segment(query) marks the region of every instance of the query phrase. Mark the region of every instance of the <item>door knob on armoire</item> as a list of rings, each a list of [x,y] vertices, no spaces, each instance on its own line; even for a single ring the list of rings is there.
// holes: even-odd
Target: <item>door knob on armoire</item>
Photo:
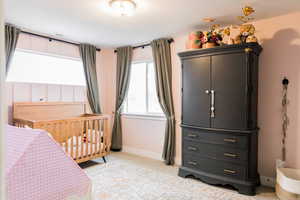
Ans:
[[[206,95],[207,94],[210,94],[210,90],[205,90]]]

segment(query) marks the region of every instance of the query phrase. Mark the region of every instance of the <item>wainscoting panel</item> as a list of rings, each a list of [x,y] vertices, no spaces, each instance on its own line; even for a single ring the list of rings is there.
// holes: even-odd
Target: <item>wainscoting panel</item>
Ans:
[[[32,95],[31,84],[30,84],[17,83],[13,84],[13,93],[12,91],[13,98],[13,102],[30,102],[32,99]]]
[[[32,84],[31,88],[32,90],[32,95],[31,99],[32,102],[36,102],[47,101],[47,85],[37,84]]]
[[[56,102],[61,101],[61,86],[57,85],[48,85],[47,98],[48,101],[51,102]]]
[[[75,101],[74,94],[74,87],[72,86],[62,86],[61,89],[62,101],[66,102],[70,102]]]
[[[6,85],[7,98],[8,112],[8,122],[11,123],[12,121],[12,109],[13,103],[18,102],[36,102],[45,101],[45,102],[49,101],[53,102],[54,101],[60,101],[71,102],[86,101],[86,90],[85,86],[70,86],[62,85],[42,84],[20,83],[7,82]]]
[[[85,101],[86,97],[86,92],[85,88],[78,86],[79,87],[74,87],[74,101],[79,102]]]

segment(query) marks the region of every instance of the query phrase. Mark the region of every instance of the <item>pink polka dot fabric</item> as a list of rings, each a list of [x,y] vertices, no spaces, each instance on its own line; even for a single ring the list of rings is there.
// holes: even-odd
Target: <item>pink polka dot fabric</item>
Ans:
[[[48,136],[47,132],[41,130],[25,129],[7,126],[6,131],[6,168],[5,172],[6,178],[7,194],[8,200],[63,200],[68,199],[71,197],[82,197],[86,198],[91,191],[91,182],[85,173],[63,150],[52,138]]]

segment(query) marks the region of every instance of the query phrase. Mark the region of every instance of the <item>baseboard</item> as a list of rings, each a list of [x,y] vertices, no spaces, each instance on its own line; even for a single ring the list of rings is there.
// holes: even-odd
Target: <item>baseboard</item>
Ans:
[[[128,153],[136,155],[143,157],[150,158],[156,160],[158,160],[162,161],[162,155],[158,153],[149,151],[136,148],[134,148],[127,146],[123,146],[122,149],[122,151]]]
[[[272,177],[260,176],[261,185],[274,188],[276,183],[276,179]]]
[[[175,157],[175,165],[177,166],[181,166],[182,165],[181,161],[181,157]]]

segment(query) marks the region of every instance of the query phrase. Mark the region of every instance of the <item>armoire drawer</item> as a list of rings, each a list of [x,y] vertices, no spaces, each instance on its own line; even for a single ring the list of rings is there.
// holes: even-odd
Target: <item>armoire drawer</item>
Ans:
[[[248,149],[248,141],[249,139],[247,135],[239,135],[235,133],[229,133],[208,131],[202,130],[190,129],[184,128],[183,131],[183,139],[185,140],[189,140],[196,141],[204,143],[215,144],[223,145],[229,147],[235,148]]]
[[[226,162],[210,159],[189,155],[185,155],[183,159],[183,166],[189,168],[213,174],[220,175],[237,179],[245,179],[247,176],[247,167]]]
[[[183,143],[183,150],[185,154],[191,154],[202,157],[207,158],[215,159],[219,160],[228,161],[239,164],[247,164],[248,156],[248,154],[247,150],[240,149],[236,148],[232,148],[221,145],[209,144],[192,141],[188,140],[184,140]]]

